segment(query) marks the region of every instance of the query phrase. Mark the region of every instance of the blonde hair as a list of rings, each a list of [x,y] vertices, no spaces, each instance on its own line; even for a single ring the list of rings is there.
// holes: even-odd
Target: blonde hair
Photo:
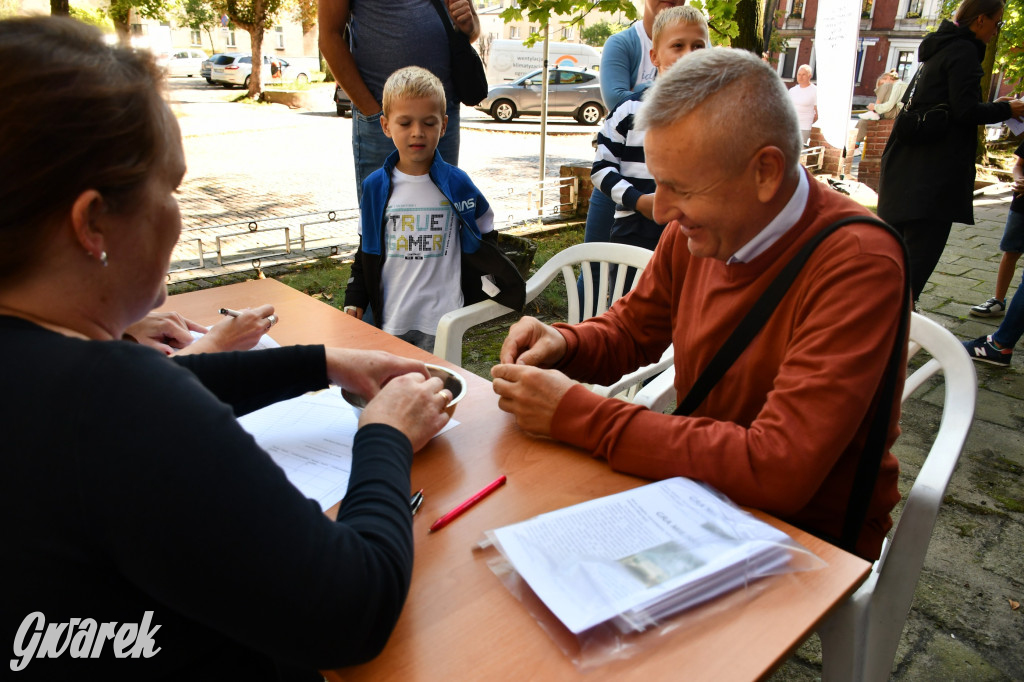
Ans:
[[[433,73],[421,67],[409,66],[397,70],[388,77],[383,89],[382,104],[383,116],[387,117],[393,104],[402,99],[431,98],[439,104],[441,116],[445,115],[446,107],[446,97],[442,83]]]
[[[659,42],[660,34],[670,26],[678,24],[690,24],[700,26],[703,30],[706,38],[710,40],[709,36],[707,19],[701,11],[691,6],[683,5],[665,9],[657,15],[652,28],[652,44],[656,46]]]

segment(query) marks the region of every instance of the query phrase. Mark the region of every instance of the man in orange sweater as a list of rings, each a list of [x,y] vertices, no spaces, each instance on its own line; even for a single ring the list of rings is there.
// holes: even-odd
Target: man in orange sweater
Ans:
[[[654,360],[673,342],[676,394],[682,398],[727,337],[782,268],[807,241],[837,219],[866,213],[862,206],[812,180],[799,164],[800,128],[782,82],[770,67],[745,50],[711,49],[692,54],[656,81],[636,124],[646,128],[646,160],[656,180],[655,220],[668,225],[635,290],[602,316],[576,325],[545,325],[527,316],[511,328],[492,373],[501,408],[514,414],[521,428],[584,448],[620,471],[653,479],[684,476],[709,483],[741,505],[758,508],[824,536],[839,538],[855,471],[874,412],[876,397],[908,297],[905,292],[901,247],[894,237],[877,226],[853,223],[827,238],[814,252],[764,327],[690,417],[659,414],[620,400],[602,398],[570,379],[603,384]],[[886,448],[856,550],[864,558],[877,558],[897,500],[898,463],[889,450],[897,435],[903,376],[896,385]]]

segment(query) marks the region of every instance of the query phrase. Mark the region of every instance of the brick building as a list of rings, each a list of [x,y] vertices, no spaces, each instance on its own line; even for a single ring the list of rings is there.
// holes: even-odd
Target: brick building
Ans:
[[[895,68],[904,82],[909,82],[916,71],[918,46],[926,33],[938,26],[942,0],[860,0],[862,5],[853,101],[855,106],[873,102],[875,82],[880,74]],[[818,0],[777,0],[777,7],[786,14],[778,31],[786,39],[787,47],[786,52],[773,54],[780,76],[788,82],[795,82],[796,68],[805,63],[815,69],[814,36]]]

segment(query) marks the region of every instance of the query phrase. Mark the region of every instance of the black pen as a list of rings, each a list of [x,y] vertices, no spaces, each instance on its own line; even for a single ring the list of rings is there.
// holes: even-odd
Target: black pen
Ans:
[[[415,515],[421,505],[423,501],[423,490],[421,489],[412,496],[410,500],[410,510],[412,515]]]

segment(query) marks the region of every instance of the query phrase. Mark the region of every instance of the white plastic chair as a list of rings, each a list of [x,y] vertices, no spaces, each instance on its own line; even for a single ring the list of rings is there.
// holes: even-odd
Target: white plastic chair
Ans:
[[[818,630],[822,645],[823,677],[824,682],[849,681],[865,682],[888,679],[927,550],[939,507],[970,429],[974,414],[977,383],[972,361],[954,336],[934,321],[915,313],[911,318],[909,356],[922,348],[933,357],[906,379],[903,395],[904,401],[929,378],[940,371],[945,375],[945,392],[941,422],[930,451],[912,487],[893,533],[864,583]]]
[[[625,288],[627,267],[643,271],[649,262],[652,252],[641,247],[603,242],[593,242],[570,246],[549,259],[526,283],[526,302],[533,301],[560,273],[565,279],[569,324],[581,322],[581,310],[596,310],[598,315],[606,311],[608,306],[629,291]],[[469,328],[515,311],[488,299],[448,313],[441,318],[436,332],[434,354],[461,367],[463,336]],[[595,386],[591,389],[603,396],[616,396],[630,398],[640,383],[672,365],[672,347],[670,346],[658,361],[629,374],[609,387]],[[576,284],[577,273],[575,269],[583,271],[584,299],[581,307]],[[591,263],[598,264],[598,283],[594,282]],[[627,266],[617,268],[613,280],[610,266]]]

